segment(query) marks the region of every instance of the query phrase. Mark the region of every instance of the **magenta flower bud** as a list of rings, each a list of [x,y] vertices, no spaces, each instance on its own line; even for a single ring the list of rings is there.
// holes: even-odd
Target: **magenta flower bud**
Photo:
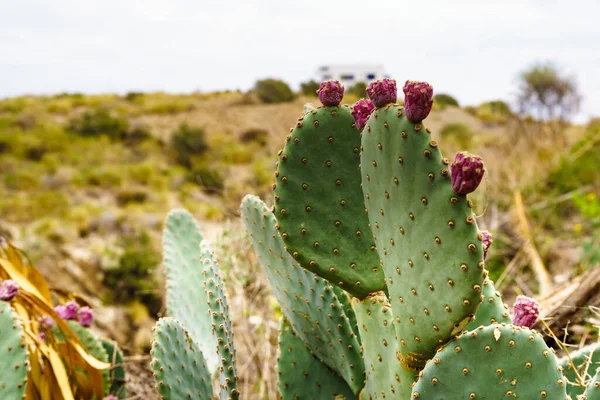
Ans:
[[[39,321],[40,327],[43,330],[48,330],[52,328],[55,324],[54,320],[49,316],[47,315],[43,315],[45,316],[40,317],[38,321]],[[63,306],[58,306],[61,307]]]
[[[0,300],[9,301],[16,297],[19,291],[19,286],[15,281],[11,280],[4,280],[0,286]]]
[[[71,301],[64,305],[65,306],[61,305],[55,307],[55,310],[62,319],[67,320],[73,320],[77,319],[77,315],[79,310],[79,306],[76,302]]]
[[[470,154],[466,152],[461,152],[456,154],[455,159],[451,166],[451,179],[453,191],[459,194],[467,194],[473,192],[479,185],[485,173],[485,168],[481,157]]]
[[[369,100],[361,99],[356,102],[352,108],[352,115],[354,118],[357,129],[362,130],[366,124],[368,119],[375,107],[374,107],[373,103]]]
[[[483,250],[483,255],[485,261],[487,257],[487,253],[490,247],[493,242],[492,235],[487,231],[483,231],[479,232],[478,237],[482,242]]]
[[[426,82],[410,81],[406,81],[403,90],[405,96],[404,103],[404,107],[407,118],[412,122],[419,122],[425,119],[429,114],[431,110],[433,102],[433,87]]]
[[[375,107],[382,107],[390,103],[395,103],[397,99],[397,90],[396,81],[388,78],[384,78],[384,79],[371,82],[367,88],[366,92],[373,103]]]
[[[43,341],[45,341],[46,337],[46,334],[44,332],[40,332],[42,333],[39,333],[39,338]]]
[[[78,320],[80,325],[86,327],[87,327],[91,326],[93,319],[93,311],[88,307],[83,307],[79,309],[78,314]]]
[[[524,296],[517,296],[514,306],[513,325],[518,326],[522,326],[532,328],[538,318],[539,314],[539,303],[535,300],[531,298]]]
[[[342,100],[344,93],[344,87],[339,81],[335,80],[329,80],[321,83],[319,89],[317,90],[318,96],[322,104],[327,107],[339,105]]]
[[[102,400],[118,400],[118,398],[113,395],[110,395],[106,397]]]

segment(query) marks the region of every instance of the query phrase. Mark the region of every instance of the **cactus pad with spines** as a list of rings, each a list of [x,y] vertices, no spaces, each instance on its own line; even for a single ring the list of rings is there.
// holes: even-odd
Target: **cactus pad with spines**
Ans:
[[[207,364],[211,373],[215,372],[219,361],[215,351],[217,344],[216,338],[212,334],[211,320],[206,296],[201,286],[203,281],[199,247],[202,240],[202,236],[197,222],[190,213],[182,209],[177,209],[170,212],[166,218],[163,233],[163,254],[166,273],[166,295],[167,315],[174,317],[183,324],[192,339],[196,341],[206,358]]]
[[[85,350],[92,356],[97,359],[104,362],[108,362],[108,355],[103,345],[102,341],[91,329],[81,326],[77,321],[66,321],[72,331],[76,334]],[[105,395],[109,393],[111,382],[109,369],[105,369],[100,371],[102,378]]]
[[[399,105],[390,105],[373,111],[362,133],[362,145],[361,162],[364,199],[371,227],[386,276],[390,300],[395,316],[401,320],[395,325],[404,364],[420,368],[434,353],[436,348],[464,328],[479,306],[483,279],[483,252],[474,215],[466,196],[453,193],[449,177],[448,162],[442,157],[437,144],[423,125],[410,122]]]
[[[0,301],[0,398],[10,400],[15,400],[24,398],[27,383],[28,365],[28,350],[24,331],[20,321],[17,315],[8,302]]]
[[[333,400],[336,396],[341,395],[348,400],[355,400],[356,397],[345,381],[313,355],[293,330],[288,321],[282,318],[279,333],[279,353],[277,365],[278,385],[283,400],[311,400],[316,399]]]
[[[483,325],[499,324],[504,323],[511,323],[510,315],[507,306],[503,303],[501,294],[495,289],[493,282],[489,278],[485,278],[483,285],[482,294],[483,298],[475,314],[475,318],[466,326],[465,330],[473,330]]]
[[[108,357],[107,361],[111,364],[110,375],[110,386],[109,393],[121,400],[127,398],[127,393],[125,383],[125,365],[122,352],[117,345],[117,343],[111,340],[101,340],[104,349]]]
[[[488,399],[518,398],[531,400],[540,399],[562,400],[566,398],[566,385],[555,356],[538,333],[529,329],[506,324],[480,327],[473,331],[465,332],[445,345],[427,364],[413,390],[412,398],[421,400]]]
[[[178,400],[185,399],[214,400],[211,384],[211,376],[202,353],[196,342],[189,336],[181,324],[175,318],[167,317],[159,320],[154,328],[151,354],[153,359],[151,363],[154,373],[158,390],[164,400]]]
[[[584,391],[577,379],[577,375],[572,367],[576,367],[578,373],[584,382],[590,380],[596,368],[600,367],[600,343],[595,343],[570,353],[570,358],[565,356],[558,361],[563,370],[563,373],[566,379],[567,388],[567,392],[572,399],[576,399],[577,395],[582,395]]]
[[[408,399],[411,393],[411,386],[414,382],[416,377],[416,371],[410,369],[400,363],[397,357],[399,343],[396,339],[394,326],[395,320],[391,307],[384,292],[376,292],[361,300],[354,298],[352,302],[356,315],[361,339],[366,371],[366,381],[365,386],[360,395],[362,400],[399,398]]]
[[[311,110],[298,120],[279,156],[275,194],[275,214],[279,221],[281,235],[290,253],[304,267],[337,285],[357,297],[363,298],[371,292],[382,290],[386,284],[364,210],[359,165],[360,133],[354,126],[354,121],[349,106],[332,106]]]
[[[227,301],[222,280],[219,273],[219,268],[217,263],[214,258],[213,252],[208,242],[202,241],[200,248],[200,252],[202,257],[201,262],[203,269],[202,274],[204,278],[204,291],[207,297],[212,320],[212,333],[216,336],[218,344],[216,350],[219,357],[220,398],[224,400],[235,400],[239,398],[239,393],[237,388],[236,361],[236,355],[233,340],[233,334]]]
[[[355,395],[361,389],[364,381],[364,366],[360,351],[359,339],[350,325],[350,319],[345,315],[349,311],[339,301],[332,286],[323,279],[298,265],[286,251],[282,240],[276,228],[277,221],[274,215],[258,197],[247,195],[242,202],[242,216],[257,256],[266,273],[275,296],[279,302],[283,312],[297,334],[307,347],[327,365],[345,379]]]
[[[595,374],[584,393],[584,400],[600,400],[600,366],[595,372]]]

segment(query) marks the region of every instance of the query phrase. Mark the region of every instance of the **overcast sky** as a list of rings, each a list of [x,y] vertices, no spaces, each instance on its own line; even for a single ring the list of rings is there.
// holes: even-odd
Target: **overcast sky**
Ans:
[[[407,79],[428,80],[437,91],[453,94],[463,105],[498,98],[514,101],[518,73],[538,61],[552,61],[576,79],[584,99],[579,120],[600,115],[600,0],[504,0],[493,1],[414,0],[410,1],[320,0],[0,0],[0,97],[31,93],[83,92],[88,93],[162,90],[172,92],[208,91],[222,89],[249,89],[258,78],[273,77],[284,79],[295,87],[302,81],[312,77],[318,65],[332,63],[381,63],[390,75],[402,82]]]

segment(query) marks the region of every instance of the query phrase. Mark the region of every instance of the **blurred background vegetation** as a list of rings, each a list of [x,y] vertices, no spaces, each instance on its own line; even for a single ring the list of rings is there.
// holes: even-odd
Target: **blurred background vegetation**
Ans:
[[[303,82],[297,94],[279,79],[263,79],[250,91],[179,94],[130,92],[125,95],[64,93],[51,96],[24,96],[0,100],[0,233],[14,240],[55,285],[87,295],[98,309],[98,324],[132,353],[147,351],[151,326],[162,310],[160,236],[163,218],[172,207],[185,207],[203,222],[207,238],[217,241],[217,251],[225,270],[242,343],[240,376],[249,389],[261,392],[274,375],[271,367],[275,353],[278,310],[238,220],[239,201],[247,193],[255,193],[270,202],[276,152],[306,103],[316,103],[317,81]],[[493,232],[495,241],[487,263],[490,273],[509,299],[518,294],[538,294],[539,279],[524,248],[529,245],[537,252],[556,287],[600,264],[600,118],[581,125],[568,122],[580,102],[575,83],[550,64],[539,64],[528,69],[520,75],[518,103],[513,107],[506,101],[495,99],[476,105],[462,105],[450,94],[436,94],[434,109],[427,122],[448,159],[461,149],[483,156],[489,173],[483,187],[472,197],[481,227]],[[345,103],[351,104],[366,94],[364,82],[346,89]],[[515,211],[515,197],[523,198],[526,222]],[[574,340],[591,333],[585,325],[573,329]],[[274,348],[263,356],[254,351],[257,342]],[[527,225],[526,233],[518,226]]]

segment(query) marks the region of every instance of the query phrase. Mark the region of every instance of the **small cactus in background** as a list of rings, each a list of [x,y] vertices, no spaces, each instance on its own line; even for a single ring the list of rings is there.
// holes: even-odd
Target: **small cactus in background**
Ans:
[[[92,310],[88,307],[81,307],[60,290],[57,295],[65,304],[53,307],[50,288],[42,276],[10,242],[0,237],[0,343],[0,398],[8,400],[25,398],[80,399],[102,399],[107,396],[122,399],[126,397],[123,366],[111,362],[101,340],[88,328],[92,321]],[[118,375],[113,376],[113,371],[122,370]],[[120,355],[118,348],[113,344],[114,351]]]
[[[154,327],[151,355],[152,359],[151,365],[154,371],[158,391],[164,400],[177,400],[187,398],[234,400],[239,399],[239,392],[237,388],[236,358],[228,307],[218,265],[208,243],[203,241],[198,223],[188,211],[178,209],[170,212],[166,219],[163,232],[163,250],[167,279],[167,317],[161,318]],[[214,396],[212,389],[212,378],[216,374],[219,381],[219,396]],[[179,368],[187,372],[182,374]]]

